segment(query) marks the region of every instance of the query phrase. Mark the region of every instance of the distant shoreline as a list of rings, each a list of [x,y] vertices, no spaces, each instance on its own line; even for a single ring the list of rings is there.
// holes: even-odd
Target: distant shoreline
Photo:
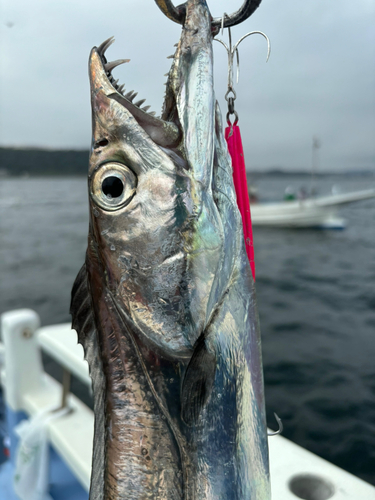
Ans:
[[[0,178],[13,177],[65,177],[69,176],[74,177],[87,177],[89,152],[88,150],[61,150],[30,148],[20,148],[0,147]],[[285,170],[281,168],[271,168],[263,170],[247,170],[247,175],[251,177],[270,176],[278,176],[287,177],[300,176],[311,177],[311,172],[305,169],[297,170]],[[353,169],[341,172],[335,171],[317,172],[317,177],[335,176],[375,176],[375,170],[365,169],[354,170]]]

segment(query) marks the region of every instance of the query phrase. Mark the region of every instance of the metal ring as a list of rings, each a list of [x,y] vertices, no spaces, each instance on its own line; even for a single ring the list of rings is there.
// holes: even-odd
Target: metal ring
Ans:
[[[233,95],[233,99],[234,101],[237,97],[235,90],[233,88],[229,88],[225,95],[225,97],[224,95],[226,101],[229,102],[230,97],[229,96],[229,95],[232,91]]]
[[[228,126],[232,126],[237,125],[239,118],[237,112],[236,113],[235,109],[233,113],[229,113],[229,110],[226,116],[226,118]],[[230,114],[234,114],[235,118],[233,124],[231,123],[230,118]]]

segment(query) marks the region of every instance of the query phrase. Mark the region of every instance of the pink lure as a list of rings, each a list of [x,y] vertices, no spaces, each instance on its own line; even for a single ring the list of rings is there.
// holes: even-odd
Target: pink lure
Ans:
[[[254,253],[253,238],[250,207],[244,157],[241,135],[238,125],[234,124],[225,128],[225,138],[228,145],[228,149],[232,159],[233,177],[236,194],[237,198],[237,202],[242,218],[244,235],[246,250],[252,272],[253,278],[255,282],[255,270]]]

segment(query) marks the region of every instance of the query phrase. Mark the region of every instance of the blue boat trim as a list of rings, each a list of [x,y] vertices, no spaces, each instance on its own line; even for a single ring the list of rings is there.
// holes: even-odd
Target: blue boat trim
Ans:
[[[50,444],[49,451],[49,493],[53,500],[88,500],[88,493],[81,485],[75,476],[56,450]],[[22,420],[28,417],[23,411],[14,412],[7,405],[6,410],[8,430],[11,444],[10,453],[10,458],[0,466],[0,500],[19,500],[19,497],[14,493],[13,482],[15,468],[16,452],[18,443],[18,439],[14,431],[15,426]]]

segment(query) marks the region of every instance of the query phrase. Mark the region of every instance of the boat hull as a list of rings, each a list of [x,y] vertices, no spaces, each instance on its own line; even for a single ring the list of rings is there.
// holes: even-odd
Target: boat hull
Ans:
[[[346,204],[368,199],[375,197],[375,189],[361,191],[351,193],[332,195],[323,197],[291,201],[285,201],[278,203],[252,203],[251,208],[252,225],[257,226],[281,227],[292,228],[311,228],[334,229],[341,229],[345,228],[345,219],[336,216],[339,206]]]

